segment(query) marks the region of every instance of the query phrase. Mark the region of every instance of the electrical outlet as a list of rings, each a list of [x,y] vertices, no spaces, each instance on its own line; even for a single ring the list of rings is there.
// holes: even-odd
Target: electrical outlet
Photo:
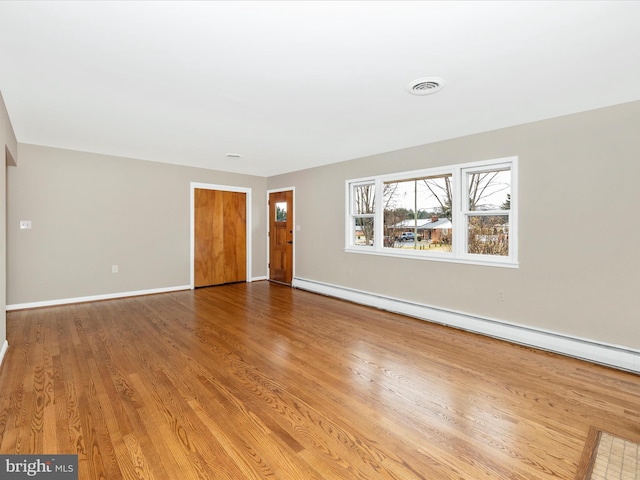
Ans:
[[[497,300],[502,302],[503,300],[504,302],[504,291],[500,290],[497,293]]]
[[[118,273],[118,265],[112,265],[112,273]]]

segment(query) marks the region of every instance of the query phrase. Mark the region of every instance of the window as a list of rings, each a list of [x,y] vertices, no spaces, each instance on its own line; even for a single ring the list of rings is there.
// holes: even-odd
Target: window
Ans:
[[[504,169],[478,170],[474,169],[463,169],[466,185],[466,203],[464,211],[466,229],[466,254],[509,256],[509,236],[511,193],[511,169],[504,167]]]
[[[276,217],[275,221],[278,222],[286,222],[287,220],[287,202],[277,202],[276,205]]]
[[[363,253],[423,258],[450,261],[511,266],[517,266],[517,203],[516,188],[517,158],[507,158],[376,177],[346,181],[348,202],[346,250]]]
[[[373,246],[375,219],[374,215],[375,203],[375,183],[356,183],[351,186],[350,193],[351,202],[350,211],[351,226],[350,227],[351,235],[350,244],[353,246]]]
[[[408,180],[383,181],[384,213],[384,247],[419,250],[428,247],[442,251],[451,252],[451,235],[452,231],[451,214],[451,185],[452,175],[448,173],[440,175],[421,177]]]

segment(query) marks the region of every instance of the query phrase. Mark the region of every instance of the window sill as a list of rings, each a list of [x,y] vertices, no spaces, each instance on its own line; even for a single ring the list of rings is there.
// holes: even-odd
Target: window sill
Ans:
[[[422,260],[473,265],[508,268],[519,268],[519,263],[506,259],[499,259],[469,258],[453,257],[452,254],[442,253],[425,253],[424,251],[416,252],[406,251],[402,252],[391,249],[376,250],[371,247],[361,246],[363,247],[345,247],[344,252],[349,253],[404,258],[415,260]]]

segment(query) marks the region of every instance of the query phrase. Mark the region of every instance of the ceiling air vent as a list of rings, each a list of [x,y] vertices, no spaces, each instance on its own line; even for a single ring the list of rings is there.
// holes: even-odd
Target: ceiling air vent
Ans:
[[[443,79],[436,77],[426,77],[424,78],[420,78],[410,83],[408,87],[411,94],[416,95],[422,96],[432,94],[438,92],[442,87],[444,83]]]

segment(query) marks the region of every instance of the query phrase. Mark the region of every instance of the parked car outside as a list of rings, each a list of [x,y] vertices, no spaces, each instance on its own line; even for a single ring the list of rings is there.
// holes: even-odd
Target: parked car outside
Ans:
[[[414,241],[415,239],[415,237],[414,232],[402,232],[402,233],[398,238],[398,240],[402,242],[407,241]]]

